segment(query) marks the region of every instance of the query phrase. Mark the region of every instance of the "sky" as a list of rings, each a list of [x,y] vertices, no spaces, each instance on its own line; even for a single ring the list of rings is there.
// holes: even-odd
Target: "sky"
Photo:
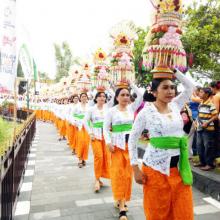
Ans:
[[[17,19],[18,47],[23,43],[27,44],[31,54],[34,58],[38,68],[38,70],[48,73],[52,79],[55,75],[56,70],[55,63],[55,58],[53,44],[67,41],[72,49],[73,55],[88,59],[95,50],[100,47],[106,50],[111,47],[112,43],[109,32],[114,25],[123,20],[132,20],[137,26],[146,27],[151,24],[152,14],[153,8],[149,0],[17,0]]]

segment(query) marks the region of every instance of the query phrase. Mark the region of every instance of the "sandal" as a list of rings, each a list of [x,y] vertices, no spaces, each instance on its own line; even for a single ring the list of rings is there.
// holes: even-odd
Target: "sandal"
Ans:
[[[119,216],[119,220],[127,220],[127,218],[126,211],[120,211]]]
[[[72,155],[76,155],[75,150],[73,150],[72,153]]]
[[[119,204],[117,200],[114,204],[114,207],[118,209],[119,209]],[[124,207],[126,212],[130,211],[128,209],[128,207],[125,203]]]
[[[204,165],[200,163],[193,163],[193,166],[196,167],[203,167]]]
[[[82,162],[83,166],[86,166],[86,161],[83,160]]]
[[[79,168],[82,168],[83,167],[83,163],[81,162],[79,162],[78,165]]]

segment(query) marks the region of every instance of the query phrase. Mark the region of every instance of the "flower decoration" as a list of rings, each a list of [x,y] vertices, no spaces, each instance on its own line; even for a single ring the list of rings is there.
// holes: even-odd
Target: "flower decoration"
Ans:
[[[94,62],[97,63],[104,62],[106,60],[107,56],[105,52],[100,48],[95,52],[94,57]]]
[[[127,35],[123,33],[120,33],[115,40],[115,45],[118,46],[128,46],[131,44],[131,40],[127,37],[129,36],[125,36]]]
[[[159,14],[160,13],[165,13],[176,12],[181,13],[183,12],[182,1],[183,0],[160,0],[156,2],[157,6],[155,6],[157,9]]]
[[[83,66],[82,72],[81,73],[79,77],[79,79],[77,83],[77,87],[81,92],[84,91],[89,91],[91,88],[91,78],[89,70],[89,64],[87,63],[86,62]]]
[[[100,48],[94,53],[94,64],[95,64],[93,77],[92,78],[93,84],[93,88],[96,88],[97,91],[105,90],[109,87],[109,83],[108,78],[109,68],[106,63],[106,60],[107,56],[105,52]]]
[[[156,0],[153,2],[153,0],[149,0],[154,4],[153,5],[157,10],[154,22],[146,38],[145,45],[143,53],[143,63],[145,67],[150,70],[154,70],[151,72],[154,73],[154,77],[158,76],[159,77],[163,76],[173,78],[170,69],[177,68],[183,72],[188,69],[187,64],[187,56],[182,44],[181,40],[182,30],[182,10],[183,8],[181,0]]]

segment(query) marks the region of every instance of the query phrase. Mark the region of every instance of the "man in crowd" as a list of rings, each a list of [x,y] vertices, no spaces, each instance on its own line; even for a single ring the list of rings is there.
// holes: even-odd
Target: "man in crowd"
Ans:
[[[198,109],[197,128],[197,147],[200,160],[200,164],[197,165],[202,168],[201,169],[201,170],[208,171],[214,168],[214,163],[213,163],[216,156],[215,145],[215,129],[214,122],[217,118],[218,117],[218,113],[213,103],[211,98],[212,96],[212,90],[209,88],[202,88],[200,91],[200,97],[202,100],[201,104],[200,104]]]

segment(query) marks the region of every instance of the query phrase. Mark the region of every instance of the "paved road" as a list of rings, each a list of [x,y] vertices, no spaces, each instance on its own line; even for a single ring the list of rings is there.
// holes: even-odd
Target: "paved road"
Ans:
[[[88,164],[86,168],[80,169],[77,166],[77,158],[72,156],[70,150],[65,141],[58,142],[55,127],[51,124],[37,122],[37,134],[32,147],[27,169],[25,175],[24,181],[16,210],[15,220],[91,220],[114,220],[118,219],[118,213],[113,206],[113,201],[109,181],[104,181],[105,185],[101,192],[97,194],[93,193],[94,176],[93,171],[93,162],[92,153],[90,152]],[[206,201],[208,196],[194,189],[194,206],[195,220],[220,220],[220,204],[210,198]],[[134,184],[132,196],[132,200],[129,205],[129,209],[128,216],[129,220],[145,220],[142,205],[142,191],[141,186]]]

